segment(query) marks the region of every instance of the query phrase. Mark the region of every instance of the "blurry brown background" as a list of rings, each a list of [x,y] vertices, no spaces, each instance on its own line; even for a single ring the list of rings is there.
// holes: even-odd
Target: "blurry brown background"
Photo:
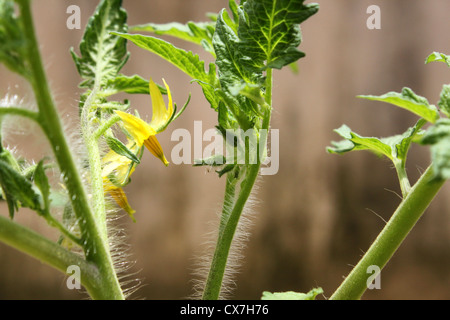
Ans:
[[[246,247],[233,298],[242,299],[259,299],[262,291],[305,291],[321,285],[326,298],[330,296],[377,235],[389,217],[400,201],[395,171],[388,162],[364,152],[340,156],[327,154],[324,148],[339,137],[332,131],[344,122],[361,135],[387,136],[403,132],[417,120],[414,115],[389,105],[355,98],[359,94],[381,94],[407,86],[436,104],[442,85],[450,80],[450,70],[442,63],[424,64],[425,58],[433,51],[450,53],[450,2],[446,0],[370,0],[318,0],[320,11],[302,25],[303,41],[300,48],[307,56],[299,61],[300,73],[295,75],[287,69],[275,72],[273,128],[280,130],[280,169],[276,175],[263,177],[259,180],[252,216],[251,237]],[[131,204],[137,211],[135,225],[124,215],[119,221],[130,243],[129,256],[135,263],[131,270],[145,284],[130,298],[163,299],[179,299],[190,295],[196,257],[203,255],[204,244],[217,219],[223,195],[224,179],[205,169],[184,165],[165,167],[147,152],[126,191]],[[382,273],[380,290],[368,290],[363,299],[450,299],[450,223],[449,190],[446,186]],[[77,119],[77,100],[81,92],[77,86],[80,80],[69,53],[70,46],[77,49],[85,26],[98,1],[82,0],[35,0],[33,6],[39,40],[54,95],[66,123],[74,132]],[[203,130],[213,127],[217,117],[205,100],[198,85],[189,83],[189,78],[163,60],[129,43],[130,59],[123,71],[127,75],[137,74],[161,82],[162,76],[168,82],[178,105],[182,105],[191,91],[193,99],[185,113],[158,137],[170,161],[170,150],[177,142],[170,141],[171,133],[175,128],[186,128],[192,132],[194,120],[203,120]],[[82,299],[85,295],[67,289],[63,274],[0,243],[0,299]],[[225,0],[124,0],[130,24],[199,21],[205,20],[205,12],[217,12],[229,3]],[[48,151],[47,144],[35,141],[41,136],[36,128],[14,124],[14,134],[5,137],[11,145],[17,144],[21,153],[37,160]],[[2,98],[6,93],[24,95],[26,101],[32,101],[32,92],[23,81],[0,65],[0,91]],[[429,149],[415,146],[408,159],[410,180],[414,181],[429,163]],[[30,211],[22,210],[16,215],[17,221],[51,236],[50,228]],[[82,30],[66,29],[67,8],[72,3],[81,7]],[[381,30],[370,30],[366,28],[367,8],[371,3],[381,7]],[[122,96],[130,99],[133,107],[150,116],[150,98],[146,96]],[[174,40],[177,45],[198,53],[210,60],[199,47]],[[6,204],[0,204],[0,214],[7,216]]]

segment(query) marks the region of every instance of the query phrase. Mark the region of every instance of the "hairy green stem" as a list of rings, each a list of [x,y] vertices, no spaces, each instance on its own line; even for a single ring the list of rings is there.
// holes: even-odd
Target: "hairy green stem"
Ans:
[[[96,281],[99,285],[92,288],[90,292],[94,299],[123,299],[124,297],[113,266],[107,240],[104,236],[103,227],[104,221],[99,221],[92,211],[77,167],[64,135],[61,123],[49,89],[36,38],[29,0],[17,0],[21,11],[21,18],[25,34],[27,38],[27,56],[32,74],[31,82],[34,90],[39,110],[39,122],[51,145],[65,182],[74,211],[78,219],[84,244],[84,249],[87,261],[94,263],[98,269],[100,275]],[[53,261],[45,261],[51,265]]]
[[[68,266],[78,265],[82,271],[80,278],[81,282],[86,289],[92,296],[96,296],[98,289],[101,285],[99,281],[100,277],[98,268],[93,264],[86,261],[76,254],[71,252],[54,242],[49,240],[41,235],[6,218],[0,216],[0,241],[37,259],[66,274]]]
[[[238,195],[235,201],[231,212],[228,217],[222,216],[220,228],[215,250],[206,282],[202,298],[205,300],[215,300],[219,299],[229,254],[234,236],[243,210],[252,190],[258,176],[261,164],[261,159],[258,159],[257,163],[247,165],[247,169]],[[236,183],[236,181],[232,182],[227,179],[226,191],[224,201],[224,211],[221,215],[228,214],[228,210],[225,208],[230,200],[235,198],[235,189],[232,183]],[[267,74],[265,103],[271,106],[272,92],[272,70],[268,69]],[[271,110],[266,108],[261,129],[269,130]],[[259,145],[265,145],[265,143],[259,143]]]
[[[39,116],[37,112],[30,110],[18,107],[6,107],[4,108],[0,108],[0,117],[3,116],[7,115],[16,116],[20,116],[28,118],[34,121],[38,122],[38,118]]]
[[[41,213],[47,221],[50,226],[55,227],[60,231],[62,235],[63,235],[69,239],[73,242],[81,247],[83,247],[83,243],[81,239],[72,234],[69,230],[67,230],[65,226],[60,223],[57,219],[50,214],[51,213],[47,211],[42,213]]]
[[[245,181],[240,191],[230,215],[218,239],[210,270],[203,295],[203,299],[208,300],[216,300],[219,298],[229,253],[231,246],[239,220],[245,205],[248,199],[259,172],[260,164],[249,165],[248,171],[245,176]]]
[[[120,116],[116,115],[113,115],[105,122],[98,128],[96,129],[94,133],[94,137],[95,139],[99,139],[105,132],[121,119]]]
[[[394,164],[397,174],[398,177],[403,199],[407,196],[411,189],[411,187],[406,171],[405,167],[403,162],[399,161],[394,161]]]
[[[433,171],[431,165],[411,189],[406,198],[404,198],[397,209],[369,249],[339,287],[330,298],[332,300],[351,300],[360,299],[367,288],[367,278],[372,275],[368,269],[371,266],[377,266],[381,271],[394,254],[431,202],[444,183],[444,180],[437,180],[433,179]]]
[[[92,102],[98,90],[96,85],[94,88],[82,108],[81,117],[81,124],[82,136],[84,140],[89,159],[90,179],[93,202],[93,214],[97,221],[103,241],[107,242],[106,209],[104,194],[103,178],[101,174],[102,169],[100,153],[97,138],[92,128],[92,123],[91,121],[95,112],[92,107]]]
[[[221,237],[227,222],[229,218],[229,214],[230,212],[229,207],[233,206],[235,202],[236,190],[236,185],[237,181],[235,177],[234,172],[227,175],[224,200],[221,217],[220,221],[219,232],[219,237]]]

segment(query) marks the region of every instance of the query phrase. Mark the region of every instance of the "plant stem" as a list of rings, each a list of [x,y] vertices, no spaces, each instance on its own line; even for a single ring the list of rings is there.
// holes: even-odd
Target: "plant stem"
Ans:
[[[97,139],[98,139],[110,128],[121,119],[120,116],[116,115],[113,115],[96,130],[95,130],[94,134],[94,138]]]
[[[101,225],[105,222],[97,220],[91,209],[83,183],[63,132],[57,111],[51,96],[37,43],[29,0],[17,0],[21,10],[21,18],[27,41],[27,56],[32,74],[31,84],[34,90],[39,110],[39,122],[51,145],[62,174],[69,194],[74,211],[80,224],[81,234],[85,244],[84,249],[87,261],[94,263],[98,267],[99,275],[97,281],[100,285],[91,288],[90,293],[94,299],[124,299],[123,293],[120,287],[112,262],[108,243],[103,236]],[[51,266],[53,261],[46,261]]]
[[[444,183],[446,181],[433,179],[433,171],[431,165],[411,189],[407,196],[401,203],[388,222],[366,253],[339,287],[330,298],[332,300],[352,300],[359,299],[367,289],[368,267],[373,265],[382,270],[420,218],[433,199]]]
[[[38,122],[38,113],[34,111],[18,107],[6,107],[4,108],[0,108],[0,117],[5,115],[20,116],[28,118],[37,122]]]
[[[6,218],[0,216],[0,241],[33,257],[65,273],[67,272],[67,268],[72,265],[78,265],[82,271],[81,277],[81,281],[83,285],[92,296],[95,296],[97,292],[96,288],[102,285],[97,281],[101,278],[95,265],[84,260],[80,256],[65,249],[54,242],[47,239],[41,235]]]
[[[94,111],[91,110],[92,102],[95,98],[95,96],[98,91],[98,87],[94,85],[94,88],[83,106],[81,114],[81,124],[82,136],[84,140],[89,159],[90,179],[93,204],[93,213],[98,224],[100,233],[106,243],[108,242],[107,237],[106,214],[104,194],[103,178],[101,174],[102,169],[100,153],[98,145],[97,137],[92,130],[91,117]]]
[[[398,177],[403,199],[407,196],[411,189],[411,187],[406,171],[404,164],[402,161],[394,160],[394,164],[397,174]]]
[[[80,247],[84,247],[83,246],[82,240],[78,238],[74,235],[63,225],[54,217],[47,211],[45,211],[40,214],[46,219],[48,224],[53,227],[56,227],[61,233],[63,235],[69,239],[74,243],[80,246]]]
[[[205,300],[215,300],[219,299],[229,254],[232,243],[241,214],[250,195],[259,172],[261,164],[260,158],[257,163],[247,165],[247,170],[243,179],[239,193],[229,217],[222,216],[219,234],[215,250],[206,282],[202,298]],[[224,210],[222,215],[227,214],[228,210],[225,207],[230,204],[225,202],[235,198],[235,189],[233,185],[236,181],[232,182],[227,180],[226,192],[224,199]],[[272,69],[269,68],[267,72],[266,89],[266,94],[265,99],[267,104],[271,106],[272,88]],[[270,124],[271,112],[269,107],[265,112],[262,123],[261,129],[268,129]],[[257,145],[265,145],[265,141],[263,144],[259,143]]]
[[[225,194],[220,223],[219,230],[219,237],[221,237],[225,227],[229,218],[230,209],[229,208],[233,206],[235,202],[236,186],[237,181],[233,173],[235,172],[232,173],[227,175],[225,190]]]
[[[260,164],[251,164],[245,177],[245,181],[241,189],[235,204],[221,235],[219,235],[213,259],[203,295],[203,300],[216,300],[219,298],[226,266],[231,245],[241,213],[250,194],[259,172]]]

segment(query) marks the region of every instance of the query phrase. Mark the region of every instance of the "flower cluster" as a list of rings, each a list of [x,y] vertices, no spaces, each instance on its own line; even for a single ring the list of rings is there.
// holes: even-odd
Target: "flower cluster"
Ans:
[[[168,100],[167,108],[160,90],[156,84],[150,79],[149,83],[149,87],[152,103],[152,119],[149,124],[137,116],[118,110],[114,111],[120,118],[120,123],[128,137],[128,141],[126,147],[129,151],[137,156],[142,154],[143,146],[145,146],[152,154],[163,162],[165,166],[169,165],[161,146],[156,137],[157,134],[165,130],[169,124],[179,116],[183,112],[184,108],[177,114],[172,102],[172,97],[168,84],[162,79],[167,90]],[[126,195],[122,188],[128,183],[130,175],[134,172],[137,163],[128,157],[118,154],[114,150],[110,150],[102,159],[103,165],[102,175],[104,180],[104,189],[105,193],[109,193],[121,208],[125,210],[134,221],[133,215],[135,212],[129,204]]]

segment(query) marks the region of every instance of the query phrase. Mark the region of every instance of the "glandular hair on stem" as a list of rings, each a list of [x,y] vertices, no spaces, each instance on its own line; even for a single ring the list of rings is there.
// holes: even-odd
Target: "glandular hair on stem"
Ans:
[[[229,253],[225,271],[223,278],[219,299],[227,299],[231,296],[236,287],[235,279],[241,268],[245,250],[250,236],[250,230],[253,224],[252,221],[258,204],[258,200],[255,195],[258,189],[258,179],[254,185],[251,193],[245,205],[239,220],[234,236]],[[234,206],[234,203],[225,201],[221,209],[226,212],[219,211],[217,219],[210,226],[212,231],[208,232],[200,254],[194,259],[193,272],[194,279],[192,280],[193,288],[193,293],[187,299],[201,299],[205,288],[206,279],[207,279],[218,238],[221,229],[218,224],[222,223],[221,218],[222,213],[229,217]],[[239,194],[238,188],[235,194]],[[239,182],[235,185],[239,186]]]

